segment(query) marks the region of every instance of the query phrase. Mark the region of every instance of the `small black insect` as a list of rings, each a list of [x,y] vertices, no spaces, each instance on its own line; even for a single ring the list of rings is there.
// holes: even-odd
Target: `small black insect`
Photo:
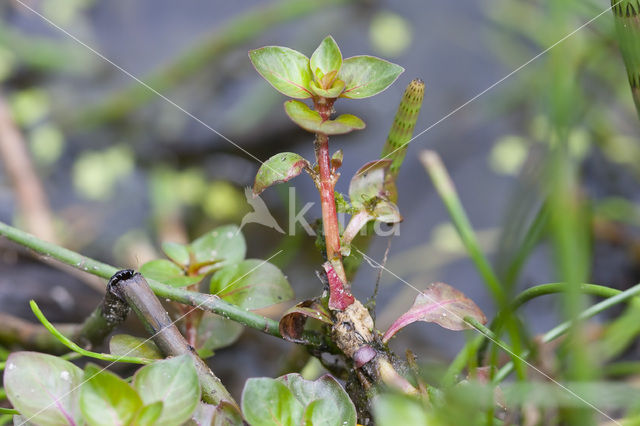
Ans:
[[[109,280],[109,285],[113,285],[117,284],[118,281],[126,280],[131,278],[135,275],[135,271],[131,269],[125,269],[117,271]]]
[[[110,279],[107,286],[107,291],[119,298],[119,299],[124,300],[124,299],[120,293],[119,289],[119,285],[121,281],[129,280],[135,276],[136,272],[131,269],[124,269],[116,272]]]

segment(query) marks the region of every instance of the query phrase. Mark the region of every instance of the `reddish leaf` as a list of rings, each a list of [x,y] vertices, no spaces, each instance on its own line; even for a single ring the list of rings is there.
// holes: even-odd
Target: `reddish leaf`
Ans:
[[[287,340],[296,343],[308,343],[302,337],[305,325],[308,319],[314,319],[327,324],[332,324],[330,315],[318,300],[314,299],[304,301],[287,310],[280,320],[279,325],[280,334]]]
[[[416,321],[434,322],[443,327],[452,330],[460,330],[473,328],[464,321],[464,317],[471,317],[484,324],[487,320],[484,314],[473,301],[466,297],[463,293],[444,283],[434,283],[417,296],[412,307],[392,324],[383,336],[383,342],[387,342],[399,330]]]
[[[345,289],[344,284],[330,262],[324,262],[323,267],[326,271],[330,289],[329,308],[333,310],[344,310],[354,302],[354,298],[351,294],[349,290]]]

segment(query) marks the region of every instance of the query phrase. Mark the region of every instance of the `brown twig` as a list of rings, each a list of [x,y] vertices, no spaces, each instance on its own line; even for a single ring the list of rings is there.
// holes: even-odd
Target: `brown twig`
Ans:
[[[194,348],[190,346],[175,325],[142,275],[131,270],[124,270],[116,272],[109,282],[108,291],[128,303],[150,333],[153,340],[165,356],[187,355],[193,360],[199,378],[203,393],[203,400],[216,405],[223,401],[230,403],[237,407],[237,404],[228,391],[207,365],[196,353]]]
[[[2,98],[0,98],[0,152],[5,170],[14,188],[20,211],[28,230],[37,236],[47,241],[56,242],[56,237],[53,219],[47,198],[40,181],[34,169],[23,137],[13,120],[8,107]]]
[[[9,109],[4,99],[0,96],[0,157],[7,175],[11,182],[16,195],[19,211],[24,220],[27,230],[42,239],[54,243],[59,242],[56,236],[53,217],[46,194],[39,178],[35,171],[22,134],[14,122]],[[96,290],[103,291],[104,285],[97,279],[65,266],[61,266],[55,262],[51,262],[46,259],[44,261],[80,278],[85,283]]]
[[[125,320],[129,310],[128,305],[114,295],[107,292],[102,302],[87,318],[82,324],[60,324],[55,326],[59,331],[82,347],[89,349],[100,345],[109,334],[121,323]],[[0,343],[9,346],[17,345],[24,349],[34,350],[56,354],[62,354],[68,352],[68,348],[64,345],[44,327],[5,313],[0,313]]]
[[[18,346],[24,349],[40,351],[59,355],[70,351],[69,349],[60,342],[47,330],[42,326],[25,320],[6,313],[0,313],[0,323],[3,325],[0,328],[0,343],[10,348]],[[65,335],[70,336],[77,332],[79,324],[59,324],[55,326]]]

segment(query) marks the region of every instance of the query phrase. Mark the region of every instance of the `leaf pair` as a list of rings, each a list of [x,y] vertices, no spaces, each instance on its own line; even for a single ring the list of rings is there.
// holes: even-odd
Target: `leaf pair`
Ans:
[[[340,50],[334,39],[329,35],[320,44],[310,59],[303,54],[290,48],[275,46],[268,46],[250,51],[249,56],[256,70],[276,89],[287,96],[298,99],[306,99],[314,97],[361,99],[378,94],[391,85],[404,70],[400,66],[372,56],[356,56],[343,60]]]
[[[84,372],[71,363],[54,356],[32,352],[15,352],[8,358],[4,378],[4,384],[10,401],[23,417],[30,418],[30,422],[41,425],[87,424],[91,426],[122,424],[143,426],[156,424],[179,425],[188,420],[200,400],[200,388],[195,368],[190,358],[182,356],[156,362],[138,370],[131,385],[112,373],[89,363]]]
[[[323,120],[320,114],[308,107],[305,103],[295,100],[290,100],[284,103],[286,113],[294,122],[307,131],[314,133],[322,133],[328,135],[335,135],[348,133],[354,130],[360,130],[365,128],[365,123],[359,118],[351,114],[343,114],[332,120]]]

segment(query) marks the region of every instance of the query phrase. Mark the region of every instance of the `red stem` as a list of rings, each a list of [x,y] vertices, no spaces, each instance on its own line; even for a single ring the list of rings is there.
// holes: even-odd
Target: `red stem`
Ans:
[[[334,195],[334,184],[330,168],[330,160],[327,135],[319,133],[316,138],[315,147],[317,160],[320,172],[320,191],[324,234],[325,238],[328,260],[340,260],[340,249],[339,232],[337,216]]]
[[[337,273],[341,280],[346,284],[346,277],[344,271],[340,249],[340,238],[337,214],[334,195],[334,191],[336,180],[331,171],[331,162],[327,135],[323,133],[316,133],[315,148],[316,159],[319,167],[320,181],[320,190],[323,226],[327,255],[327,259],[333,263]],[[315,108],[325,122],[330,118],[332,110],[333,100],[328,100],[323,98],[315,99]]]

